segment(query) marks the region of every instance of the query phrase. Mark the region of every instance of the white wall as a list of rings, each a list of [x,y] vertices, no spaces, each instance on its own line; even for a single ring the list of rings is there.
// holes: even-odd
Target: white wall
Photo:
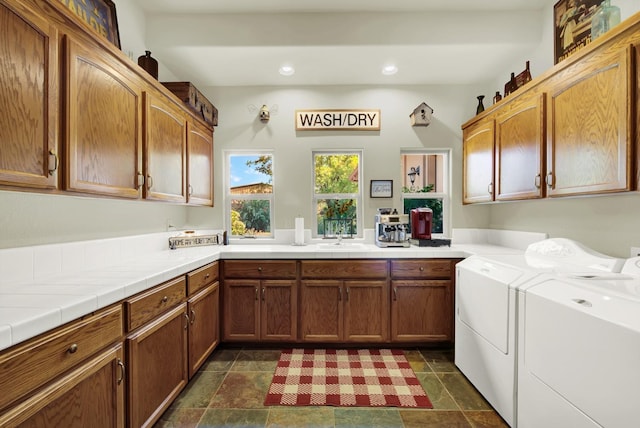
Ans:
[[[274,87],[227,87],[202,89],[205,94],[219,109],[220,124],[215,132],[215,208],[190,209],[188,219],[190,224],[218,228],[223,227],[223,202],[222,198],[223,154],[224,150],[253,149],[274,149],[275,229],[293,228],[295,215],[302,214],[306,219],[305,225],[312,225],[312,154],[313,149],[342,148],[364,150],[363,175],[360,180],[364,190],[364,226],[373,229],[373,217],[379,207],[400,207],[401,183],[400,152],[402,148],[450,148],[452,152],[452,223],[458,227],[481,227],[488,224],[488,207],[477,206],[461,210],[461,177],[462,150],[460,125],[475,114],[477,88],[466,86],[449,87],[437,86],[405,86],[395,87],[331,86],[290,88]],[[320,109],[325,108],[381,109],[381,132],[327,131],[295,131],[294,114],[296,109]],[[369,199],[369,182],[373,179],[392,179],[394,183],[393,199]],[[411,127],[409,115],[423,100],[435,110],[429,127]],[[277,105],[277,114],[273,114],[268,124],[261,123],[253,106],[259,108],[263,103],[272,108]]]

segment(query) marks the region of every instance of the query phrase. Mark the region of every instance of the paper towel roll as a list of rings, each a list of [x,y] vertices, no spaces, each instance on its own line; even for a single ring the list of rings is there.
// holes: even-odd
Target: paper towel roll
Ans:
[[[302,217],[298,217],[296,218],[295,219],[295,233],[294,244],[297,245],[303,245],[304,243],[304,218]]]

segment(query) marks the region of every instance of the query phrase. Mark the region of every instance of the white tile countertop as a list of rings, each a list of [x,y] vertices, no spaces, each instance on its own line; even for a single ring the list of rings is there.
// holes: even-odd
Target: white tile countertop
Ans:
[[[266,244],[261,241],[223,246],[204,246],[168,250],[168,238],[177,235],[172,232],[127,237],[0,250],[0,351],[85,315],[217,260],[224,259],[338,259],[383,258],[464,258],[474,254],[521,254],[529,244],[546,238],[546,234],[510,231],[489,231],[478,229],[454,229],[451,247],[432,247],[382,248],[367,242],[350,242],[337,245],[331,243],[317,242],[299,246],[284,243]]]

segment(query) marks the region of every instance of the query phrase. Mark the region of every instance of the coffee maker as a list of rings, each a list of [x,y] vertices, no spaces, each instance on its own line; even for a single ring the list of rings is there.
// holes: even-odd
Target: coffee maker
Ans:
[[[379,209],[378,213],[375,217],[375,244],[379,247],[410,247],[409,236],[409,216],[406,214],[399,214],[395,208],[391,213],[391,209]]]
[[[425,207],[418,208],[410,209],[411,219],[411,238],[418,240],[430,240],[431,238],[432,221],[433,215],[432,209]]]

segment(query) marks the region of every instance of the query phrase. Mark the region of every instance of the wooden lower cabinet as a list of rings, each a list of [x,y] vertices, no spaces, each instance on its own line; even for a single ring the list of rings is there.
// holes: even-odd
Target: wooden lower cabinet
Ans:
[[[453,317],[452,282],[448,280],[391,280],[392,292],[391,315],[392,342],[432,342],[453,341],[452,323]]]
[[[186,385],[188,380],[187,341],[188,316],[186,303],[182,303],[134,332],[126,337],[126,342],[128,369],[128,426],[135,427],[151,426],[163,413]]]
[[[0,427],[37,427],[41,428],[52,427],[110,427],[119,428],[125,426],[124,394],[126,369],[123,363],[122,343],[118,343],[90,359],[66,375],[62,377],[0,417]]]
[[[220,340],[219,327],[219,281],[215,283],[191,297],[188,301],[189,326],[188,333],[189,378],[192,378],[218,344]]]
[[[231,341],[253,341],[257,340],[272,341],[295,341],[297,336],[297,281],[288,279],[278,280],[231,279],[224,282],[224,339]]]
[[[388,339],[389,309],[387,280],[301,280],[301,340],[308,342],[383,342]]]

